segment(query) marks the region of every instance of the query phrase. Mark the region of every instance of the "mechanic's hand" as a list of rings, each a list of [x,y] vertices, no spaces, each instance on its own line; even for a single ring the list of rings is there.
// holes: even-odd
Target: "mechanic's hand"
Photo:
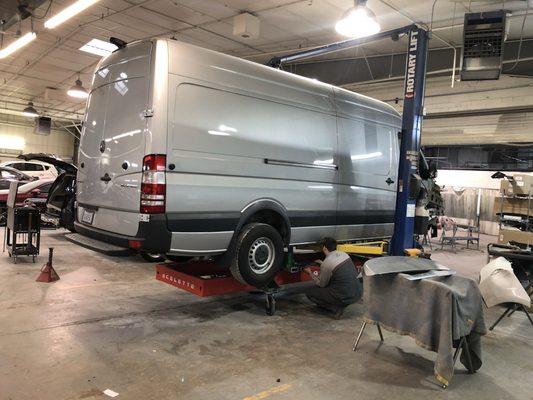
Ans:
[[[308,273],[306,274],[311,275],[312,273],[311,269],[309,268],[311,267],[305,267],[303,270],[303,272]]]

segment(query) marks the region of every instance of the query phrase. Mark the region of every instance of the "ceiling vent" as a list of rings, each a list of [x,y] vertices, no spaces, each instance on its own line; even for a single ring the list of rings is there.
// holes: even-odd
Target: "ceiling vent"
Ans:
[[[461,80],[490,80],[499,79],[502,67],[503,57],[503,47],[506,35],[506,12],[503,10],[490,12],[465,14],[464,25],[464,34],[461,73]]]
[[[234,17],[233,26],[233,35],[236,36],[247,39],[257,39],[259,36],[260,21],[259,18],[249,13],[245,12]]]

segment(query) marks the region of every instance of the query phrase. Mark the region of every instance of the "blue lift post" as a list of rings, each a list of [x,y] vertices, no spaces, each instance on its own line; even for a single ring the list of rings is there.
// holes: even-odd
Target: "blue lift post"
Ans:
[[[404,249],[414,248],[414,222],[417,193],[410,197],[411,179],[416,180],[421,140],[421,127],[423,118],[426,66],[429,35],[427,30],[416,25],[411,25],[379,33],[378,34],[358,39],[352,39],[334,43],[271,59],[267,64],[278,69],[284,63],[312,57],[356,46],[389,37],[396,39],[403,34],[407,34],[409,39],[406,63],[401,139],[396,206],[394,221],[394,231],[390,251],[390,255],[404,255]]]
[[[421,129],[423,117],[427,52],[429,37],[428,31],[419,27],[414,27],[409,33],[409,46],[407,54],[404,95],[398,182],[393,234],[390,251],[390,255],[404,255],[404,249],[414,248],[414,224],[417,193],[410,197],[410,182],[418,173],[418,163],[421,141]]]

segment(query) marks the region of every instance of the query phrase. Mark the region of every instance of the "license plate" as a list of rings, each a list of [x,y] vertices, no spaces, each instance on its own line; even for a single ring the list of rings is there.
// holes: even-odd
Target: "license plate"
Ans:
[[[92,211],[84,210],[82,216],[82,222],[89,224],[92,224],[94,216],[94,212]]]

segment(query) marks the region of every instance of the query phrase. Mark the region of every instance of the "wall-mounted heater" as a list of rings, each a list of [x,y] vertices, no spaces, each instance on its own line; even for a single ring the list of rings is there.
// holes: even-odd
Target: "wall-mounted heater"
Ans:
[[[506,12],[503,10],[479,13],[471,13],[465,14],[464,25],[464,36],[461,69],[461,80],[491,80],[498,79],[501,73],[503,58],[503,47],[506,36]]]

